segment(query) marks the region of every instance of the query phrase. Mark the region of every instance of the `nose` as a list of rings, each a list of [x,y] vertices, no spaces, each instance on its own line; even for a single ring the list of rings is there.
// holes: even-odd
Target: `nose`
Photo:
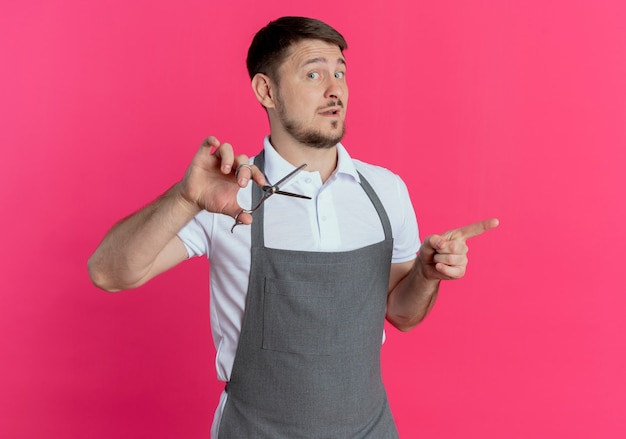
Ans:
[[[347,87],[345,83],[345,80],[337,78],[333,76],[328,79],[325,95],[325,97],[339,99],[343,97],[347,92]]]

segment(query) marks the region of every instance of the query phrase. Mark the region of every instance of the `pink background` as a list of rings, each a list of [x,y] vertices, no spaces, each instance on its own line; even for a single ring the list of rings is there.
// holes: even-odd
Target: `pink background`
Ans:
[[[0,281],[0,438],[206,438],[221,386],[215,378],[208,312],[207,261],[196,259],[133,291],[110,296],[90,285],[85,262],[108,228],[117,220],[146,204],[180,178],[202,139],[212,133],[250,155],[258,151],[268,123],[249,89],[244,63],[247,47],[255,31],[277,16],[293,14],[317,16],[340,29],[349,41],[348,59],[351,96],[346,143],[355,157],[381,164],[402,175],[411,191],[423,236],[492,216],[499,216],[502,227],[472,241],[467,279],[445,285],[433,314],[409,335],[390,329],[383,350],[384,376],[402,438],[626,438],[626,341],[624,267],[626,208],[626,8],[621,0],[573,1],[569,0],[469,1],[304,2],[184,1],[28,1],[4,2],[0,16],[0,186],[2,243]]]

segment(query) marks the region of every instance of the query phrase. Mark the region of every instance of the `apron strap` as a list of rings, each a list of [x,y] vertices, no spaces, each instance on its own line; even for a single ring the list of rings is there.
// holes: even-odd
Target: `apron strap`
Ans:
[[[251,228],[251,248],[265,248],[264,239],[264,205],[261,205],[254,216]],[[252,206],[256,206],[260,201],[263,195],[263,193],[260,186],[253,182],[251,182],[252,186]],[[254,165],[264,174],[264,149],[254,158]]]
[[[380,218],[384,231],[385,239],[392,239],[392,230],[391,226],[390,221],[382,203],[374,190],[369,183],[361,173],[357,171],[361,181],[361,185],[373,204]]]

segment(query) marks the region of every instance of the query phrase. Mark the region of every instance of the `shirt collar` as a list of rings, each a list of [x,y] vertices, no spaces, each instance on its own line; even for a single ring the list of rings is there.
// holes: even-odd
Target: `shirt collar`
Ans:
[[[264,140],[265,162],[265,174],[271,183],[275,183],[294,169],[296,167],[280,156],[270,143],[269,136],[266,136]],[[336,169],[333,175],[338,175],[343,174],[352,177],[355,181],[360,183],[360,179],[353,161],[344,146],[340,142],[337,145],[338,160]],[[306,168],[300,173],[301,174],[306,174]],[[295,176],[295,180],[299,176]]]

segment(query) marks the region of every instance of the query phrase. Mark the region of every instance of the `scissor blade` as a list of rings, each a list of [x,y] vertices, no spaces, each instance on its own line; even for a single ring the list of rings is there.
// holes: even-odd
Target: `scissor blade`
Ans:
[[[290,179],[296,174],[302,170],[303,168],[307,166],[307,164],[306,163],[301,165],[297,168],[288,174],[275,184],[272,186],[277,189],[281,186],[280,185],[284,183]]]
[[[311,197],[304,195],[287,192],[278,190],[273,193],[277,194],[294,197],[306,199],[311,199]]]

